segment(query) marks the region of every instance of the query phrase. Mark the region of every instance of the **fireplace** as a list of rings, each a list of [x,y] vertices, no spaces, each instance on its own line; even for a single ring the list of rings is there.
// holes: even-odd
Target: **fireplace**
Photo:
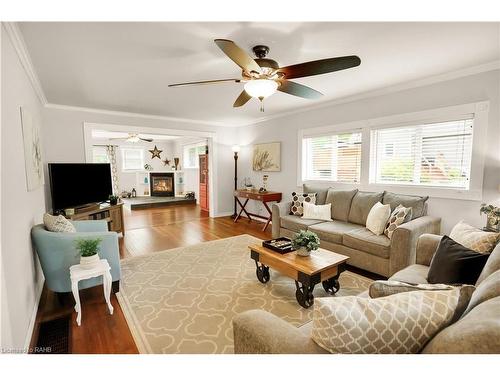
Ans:
[[[175,196],[174,179],[174,173],[150,173],[150,188],[151,196]]]

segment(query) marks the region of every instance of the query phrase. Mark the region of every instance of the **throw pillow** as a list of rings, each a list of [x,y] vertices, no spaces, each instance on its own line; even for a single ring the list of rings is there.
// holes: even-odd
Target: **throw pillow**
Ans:
[[[331,216],[331,204],[321,205],[317,205],[307,202],[303,202],[303,219],[315,219],[319,220],[332,221]]]
[[[400,205],[395,208],[390,217],[385,228],[384,233],[389,239],[391,239],[394,231],[402,224],[407,222],[412,219],[412,208],[410,207],[407,208],[402,205]]]
[[[310,203],[315,204],[316,200],[316,193],[309,193],[299,194],[293,191],[292,196],[292,201],[289,215],[302,216],[303,212],[303,202],[307,202]]]
[[[389,296],[394,294],[414,291],[429,290],[449,290],[453,289],[453,286],[444,284],[412,284],[398,281],[394,280],[377,280],[372,283],[369,288],[369,296],[372,298],[379,298]]]
[[[479,253],[490,253],[499,241],[500,239],[500,233],[490,232],[485,232],[461,221],[455,225],[450,234],[450,238],[468,248]]]
[[[406,354],[419,353],[426,344],[433,336],[450,323],[456,314],[456,310],[461,298],[461,293],[459,287],[451,290],[437,291],[418,291],[407,293],[401,293],[377,299],[361,298],[355,296],[332,298],[320,298],[315,301],[312,331],[312,338],[319,346],[332,353],[375,354]]]
[[[443,236],[434,255],[431,260],[427,278],[429,283],[462,284],[467,284],[474,285],[478,278],[488,258],[489,254],[482,254],[467,248],[456,242],[448,236]]]
[[[43,217],[43,222],[47,230],[53,232],[65,232],[72,233],[76,232],[76,229],[72,223],[62,215],[55,216],[45,213]]]
[[[384,230],[389,219],[391,215],[390,205],[384,205],[379,202],[374,204],[369,213],[366,222],[366,228],[376,235],[380,235],[384,233]]]

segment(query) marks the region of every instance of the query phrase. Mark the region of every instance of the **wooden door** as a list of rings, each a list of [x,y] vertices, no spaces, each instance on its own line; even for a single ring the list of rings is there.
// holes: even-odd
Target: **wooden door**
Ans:
[[[199,196],[200,208],[205,211],[209,211],[209,207],[208,176],[208,154],[199,155]]]

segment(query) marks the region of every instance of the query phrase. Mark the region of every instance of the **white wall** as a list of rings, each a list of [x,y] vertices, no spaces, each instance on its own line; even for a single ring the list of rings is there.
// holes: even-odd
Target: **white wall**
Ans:
[[[211,156],[214,160],[214,179],[217,184],[217,203],[215,207],[215,215],[231,214],[232,210],[233,198],[233,173],[223,173],[228,170],[232,171],[233,165],[231,146],[237,142],[237,132],[230,128],[211,126],[202,124],[181,122],[152,118],[142,118],[131,115],[56,108],[43,108],[44,133],[46,162],[85,162],[84,132],[83,123],[112,124],[127,126],[185,130],[195,131],[212,132],[216,135],[217,154]],[[47,201],[50,202],[50,191],[47,185],[46,190]]]
[[[30,339],[34,315],[43,283],[43,277],[31,244],[30,230],[33,225],[40,222],[45,209],[44,188],[28,192],[26,186],[22,131],[20,116],[20,106],[24,107],[32,114],[34,121],[42,121],[41,105],[29,80],[22,66],[10,39],[2,24],[1,31],[1,60],[2,100],[1,129],[2,133],[1,144],[1,179],[2,183],[1,198],[2,203],[1,238],[2,263],[1,272],[1,348],[24,348],[26,341]],[[42,123],[42,138],[44,128]]]
[[[483,184],[483,202],[499,202],[500,194],[497,189],[500,183],[500,133],[499,98],[500,78],[499,71],[497,70],[461,78],[356,101],[345,103],[279,118],[246,127],[240,131],[240,144],[247,145],[276,141],[281,141],[282,154],[281,159],[282,168],[281,172],[268,173],[270,189],[284,192],[287,201],[292,191],[297,190],[297,141],[299,129],[338,124],[424,110],[488,100],[490,101],[489,123],[487,131],[487,144],[484,145],[486,154]],[[430,197],[429,202],[429,214],[442,217],[442,233],[448,233],[455,223],[462,219],[478,227],[484,226],[486,218],[479,215],[480,201],[471,201]],[[254,185],[260,186],[263,174],[251,171],[250,157],[252,148],[248,146],[242,148],[239,161],[240,177],[250,176]]]

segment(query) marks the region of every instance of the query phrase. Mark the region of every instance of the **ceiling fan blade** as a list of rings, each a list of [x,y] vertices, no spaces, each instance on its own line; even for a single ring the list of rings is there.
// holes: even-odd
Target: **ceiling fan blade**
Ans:
[[[361,61],[358,56],[344,56],[342,57],[338,57],[312,61],[280,68],[278,71],[284,73],[286,79],[290,79],[310,76],[328,73],[341,70],[352,68],[360,65]]]
[[[247,94],[247,93],[244,89],[233,104],[233,107],[240,107],[246,104],[251,98],[251,96]]]
[[[238,83],[242,81],[239,79],[219,79],[217,80],[198,81],[192,82],[180,83],[172,84],[168,85],[168,87],[172,87],[190,85],[199,85],[210,84],[228,82],[234,82]]]
[[[290,81],[286,80],[281,80],[280,83],[281,83],[277,89],[282,92],[292,95],[297,96],[308,99],[318,99],[323,96],[323,94],[307,86]]]
[[[128,137],[120,137],[116,138],[108,138],[108,140],[125,140],[130,138]]]
[[[153,140],[154,139],[148,138],[141,138],[139,137],[140,140],[148,142],[152,142]]]
[[[232,60],[245,71],[249,73],[254,71],[260,74],[263,72],[260,67],[248,53],[239,47],[232,41],[224,39],[215,39],[214,41],[221,50]]]

